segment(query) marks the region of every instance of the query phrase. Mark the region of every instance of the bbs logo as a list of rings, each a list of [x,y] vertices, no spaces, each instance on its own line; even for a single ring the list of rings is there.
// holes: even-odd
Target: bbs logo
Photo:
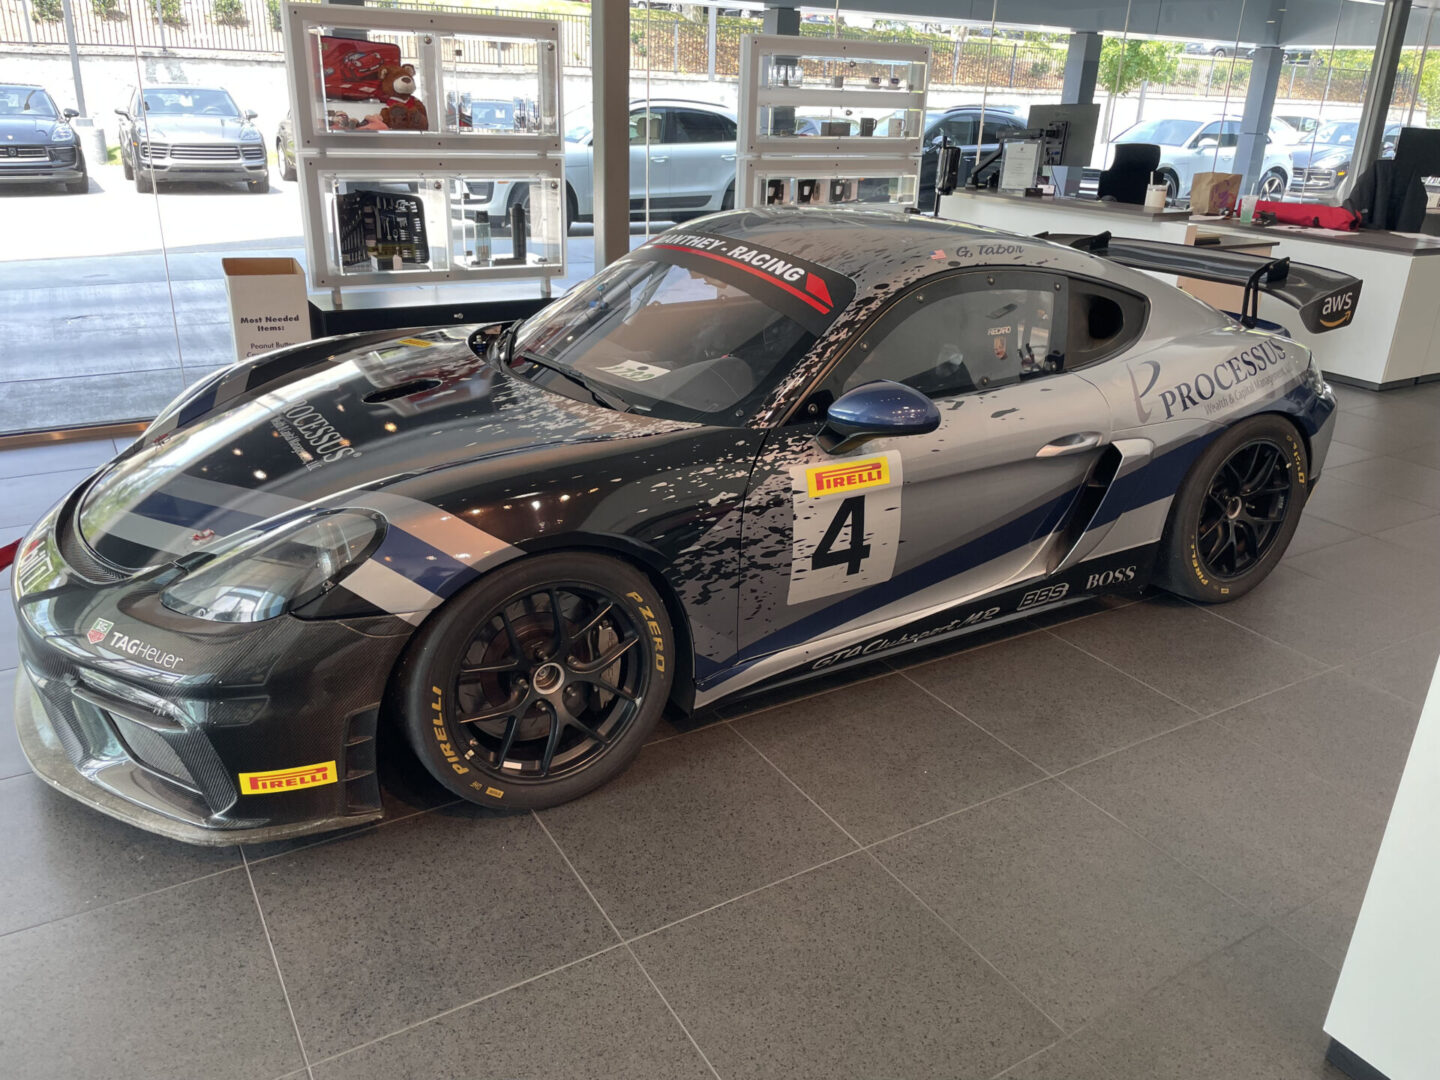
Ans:
[[[1098,572],[1089,575],[1085,586],[1087,590],[1122,584],[1133,581],[1136,575],[1136,567],[1132,565]]]

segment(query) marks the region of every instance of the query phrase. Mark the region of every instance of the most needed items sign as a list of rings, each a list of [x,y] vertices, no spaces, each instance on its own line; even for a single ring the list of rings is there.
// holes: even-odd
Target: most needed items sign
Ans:
[[[230,306],[238,360],[245,360],[278,347],[300,343],[311,339],[308,305],[303,270],[295,258],[227,258],[222,260]]]

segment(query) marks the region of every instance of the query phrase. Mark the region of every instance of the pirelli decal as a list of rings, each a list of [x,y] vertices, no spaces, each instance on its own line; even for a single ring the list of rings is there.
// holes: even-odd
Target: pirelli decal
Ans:
[[[312,765],[267,771],[239,773],[240,790],[242,794],[251,795],[279,793],[299,789],[334,784],[338,781],[337,764],[334,760]]]
[[[834,494],[855,492],[866,488],[888,486],[890,482],[889,460],[884,455],[859,461],[809,468],[806,472],[808,494],[811,499]]]

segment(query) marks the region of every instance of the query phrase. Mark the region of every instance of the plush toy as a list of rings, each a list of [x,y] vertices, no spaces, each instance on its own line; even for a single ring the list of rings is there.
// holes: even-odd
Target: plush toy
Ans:
[[[425,105],[415,94],[415,68],[409,64],[394,66],[386,65],[380,69],[378,99],[382,105],[380,116],[388,128],[395,130],[428,131],[428,115]]]

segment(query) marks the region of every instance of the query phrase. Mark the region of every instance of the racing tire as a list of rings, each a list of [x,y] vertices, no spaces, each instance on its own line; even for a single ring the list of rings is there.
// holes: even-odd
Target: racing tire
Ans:
[[[281,140],[277,140],[276,145],[277,157],[280,169],[280,176],[283,181],[294,182],[298,177],[294,160],[286,158]]]
[[[1196,461],[1177,495],[1168,520],[1157,563],[1156,584],[1177,595],[1203,603],[1220,603],[1240,598],[1259,584],[1281,559],[1295,531],[1309,492],[1308,457],[1303,439],[1293,425],[1277,415],[1263,415],[1242,420],[1218,436]]]
[[[270,180],[268,172],[258,180],[247,181],[247,186],[250,193],[257,194],[261,194],[268,193],[270,189]]]
[[[1287,191],[1287,179],[1282,169],[1274,168],[1264,173],[1257,188],[1258,197],[1262,200],[1269,201],[1279,201],[1284,199]]]
[[[631,763],[659,719],[669,695],[677,659],[676,640],[662,597],[645,576],[624,562],[591,553],[569,552],[520,559],[488,574],[440,608],[414,636],[393,679],[390,705],[421,763],[444,786],[463,799],[492,808],[539,809],[570,801],[610,781]]]

